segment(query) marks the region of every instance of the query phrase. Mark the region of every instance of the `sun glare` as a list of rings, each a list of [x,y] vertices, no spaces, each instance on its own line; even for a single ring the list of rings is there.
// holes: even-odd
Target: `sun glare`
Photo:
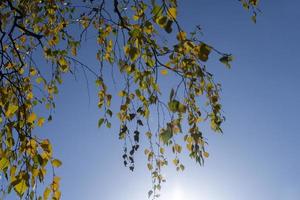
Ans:
[[[177,187],[176,187],[172,193],[172,199],[175,200],[184,200],[184,193],[182,189],[183,188]]]

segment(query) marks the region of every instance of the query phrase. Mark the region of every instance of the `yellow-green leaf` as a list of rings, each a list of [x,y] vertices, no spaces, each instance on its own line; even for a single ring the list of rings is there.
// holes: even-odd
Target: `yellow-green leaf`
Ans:
[[[65,58],[63,57],[61,57],[58,61],[59,66],[62,72],[68,72],[69,70],[69,65]]]
[[[0,159],[0,171],[2,171],[6,168],[9,167],[10,164],[8,159],[4,157]]]
[[[18,106],[11,104],[10,103],[6,112],[5,111],[5,116],[9,118],[11,118],[16,111],[18,110]]]
[[[62,163],[60,160],[56,159],[52,160],[51,162],[54,167],[59,167],[63,164]]]

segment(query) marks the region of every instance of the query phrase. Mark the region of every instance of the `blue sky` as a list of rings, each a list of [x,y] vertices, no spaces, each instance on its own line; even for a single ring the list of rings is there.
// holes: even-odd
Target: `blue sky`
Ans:
[[[267,199],[278,200],[298,200],[300,196],[300,131],[298,119],[300,96],[298,88],[300,84],[300,53],[299,48],[300,22],[299,1],[295,0],[286,1],[280,0],[261,0],[261,9],[263,13],[259,16],[256,26],[251,22],[250,17],[241,7],[237,1],[205,0],[187,0],[180,4],[179,17],[183,26],[189,30],[195,25],[201,25],[204,33],[204,40],[223,51],[232,53],[235,58],[232,69],[227,71],[219,62],[211,61],[208,66],[222,85],[223,89],[222,96],[223,107],[227,119],[223,127],[224,135],[219,135],[207,130],[205,136],[208,137],[210,157],[206,161],[203,168],[187,158],[183,159],[187,169],[182,173],[177,173],[173,166],[165,168],[167,183],[163,185],[162,200],[172,199],[174,194],[185,196],[187,200],[263,200]],[[117,126],[110,129],[97,129],[97,121],[101,114],[97,107],[96,89],[94,87],[94,81],[90,81],[90,99],[87,92],[84,78],[79,76],[76,82],[73,77],[67,77],[56,100],[57,104],[53,122],[47,124],[41,132],[42,136],[51,138],[54,146],[55,155],[63,161],[63,165],[57,172],[62,178],[62,200],[79,200],[83,199],[94,200],[135,200],[146,199],[151,180],[141,151],[136,160],[137,164],[134,174],[122,165],[122,143],[117,138]],[[96,64],[94,52],[90,52],[93,46],[83,45],[80,55],[83,61],[90,65]]]

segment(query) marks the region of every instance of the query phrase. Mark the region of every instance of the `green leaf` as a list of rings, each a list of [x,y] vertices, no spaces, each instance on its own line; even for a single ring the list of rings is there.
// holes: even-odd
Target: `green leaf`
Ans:
[[[161,6],[155,5],[154,6],[151,12],[154,16],[160,16],[161,15],[163,10]]]
[[[179,103],[178,107],[178,111],[181,113],[185,113],[186,111],[186,106],[183,104]]]
[[[104,118],[100,118],[98,121],[98,127],[99,129],[102,125],[104,121]]]
[[[113,114],[111,110],[109,109],[108,108],[106,112],[111,118]]]
[[[208,60],[208,55],[209,55],[211,51],[211,47],[210,47],[207,45],[203,43],[200,45],[200,50],[198,56],[200,60],[205,62],[206,61]]]
[[[111,123],[109,122],[107,122],[106,125],[107,128],[111,128]]]
[[[173,134],[171,129],[169,125],[168,125],[167,129],[163,129],[163,130],[160,134],[160,138],[164,144],[168,144],[169,140],[172,138]]]
[[[169,110],[172,112],[177,112],[178,111],[179,103],[180,105],[179,101],[175,100],[171,100],[168,104]]]
[[[167,23],[164,28],[167,33],[171,33],[172,31],[172,27],[173,21],[169,20],[168,19]]]
[[[222,57],[219,59],[220,62],[226,65],[226,67],[230,68],[231,67],[230,63],[233,59],[234,58],[230,55],[226,55]]]
[[[139,52],[138,48],[134,47],[130,47],[128,51],[129,55],[131,61],[135,61],[139,56]]]

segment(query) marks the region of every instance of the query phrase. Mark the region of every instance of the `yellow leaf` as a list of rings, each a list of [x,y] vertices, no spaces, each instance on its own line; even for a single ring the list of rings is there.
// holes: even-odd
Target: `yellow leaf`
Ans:
[[[55,191],[53,194],[53,199],[55,200],[59,200],[61,196],[61,192],[59,191]]]
[[[61,57],[58,61],[59,66],[62,72],[68,72],[69,68],[69,64],[68,63],[64,57]]]
[[[8,159],[4,157],[0,159],[0,171],[4,170],[5,168],[9,167],[10,164]]]
[[[36,118],[37,117],[35,113],[31,113],[28,117],[27,120],[29,123],[33,123]]]
[[[163,75],[167,75],[168,74],[168,70],[164,69],[162,70],[161,71],[162,76]]]
[[[21,76],[24,72],[24,71],[23,67],[22,67],[18,69],[18,72]]]
[[[169,8],[167,13],[169,18],[174,19],[176,19],[177,15],[177,9],[174,7],[170,7],[172,8]]]
[[[126,92],[122,90],[118,93],[118,96],[123,97],[126,95]]]
[[[21,197],[27,189],[29,187],[26,185],[26,181],[23,179],[15,185],[14,188],[18,195]]]
[[[42,117],[38,119],[37,124],[38,126],[42,126],[44,124],[45,120],[46,119]]]
[[[60,183],[60,177],[56,176],[53,178],[52,186],[52,190],[57,191],[58,191]]]
[[[178,159],[174,159],[173,162],[173,163],[176,167],[179,163],[179,160]]]
[[[164,154],[165,150],[165,149],[161,147],[160,149],[160,153],[163,154]]]
[[[49,46],[53,46],[58,44],[59,42],[59,37],[55,35],[48,41]]]
[[[51,190],[47,187],[44,191],[43,196],[44,200],[47,200],[51,192]]]
[[[177,35],[177,40],[181,41],[186,40],[187,35],[186,32],[182,31],[179,31]]]
[[[35,68],[31,67],[29,70],[30,76],[35,76],[37,74],[37,70]]]
[[[27,36],[23,35],[20,37],[20,41],[23,43],[27,42],[26,41],[26,37]]]
[[[11,118],[16,111],[18,110],[18,106],[10,104],[9,105],[7,111],[5,112],[5,116],[9,118]]]
[[[139,20],[139,16],[135,15],[134,14],[132,18],[134,18],[132,19],[136,21]]]
[[[209,157],[209,153],[207,152],[203,152],[203,156],[207,158]]]
[[[63,164],[62,163],[60,160],[56,159],[52,160],[51,162],[54,167],[59,167]]]
[[[30,91],[27,95],[27,99],[30,100],[33,98],[33,93],[31,92]]]
[[[42,77],[38,77],[36,80],[36,81],[39,85],[43,80],[43,78]]]
[[[76,46],[73,45],[71,48],[71,54],[74,56],[78,55],[77,54],[77,50]]]
[[[89,25],[90,21],[90,20],[87,16],[83,16],[80,21],[80,22],[82,25],[85,30]]]
[[[176,144],[174,146],[174,150],[179,153],[181,153],[182,147],[180,145]]]

